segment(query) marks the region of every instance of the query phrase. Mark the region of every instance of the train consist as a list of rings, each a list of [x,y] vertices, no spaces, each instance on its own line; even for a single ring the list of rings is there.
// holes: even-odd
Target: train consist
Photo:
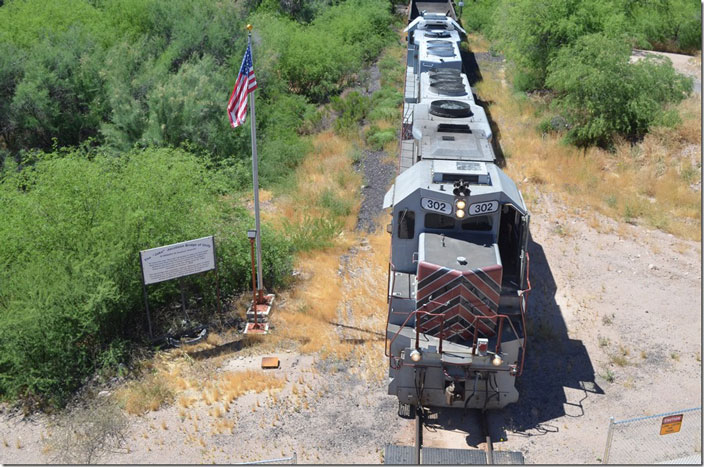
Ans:
[[[514,182],[498,167],[492,144],[492,131],[484,109],[476,103],[464,68],[460,44],[466,32],[457,24],[450,2],[417,2],[413,0],[408,26],[408,51],[401,148],[400,173],[384,199],[384,207],[392,214],[388,296],[389,307],[386,334],[386,353],[389,360],[389,393],[399,398],[399,415],[412,418],[419,407],[449,407],[485,409],[500,408],[519,399],[514,380],[522,373],[526,345],[526,292],[530,289],[527,247],[529,215],[522,197]]]

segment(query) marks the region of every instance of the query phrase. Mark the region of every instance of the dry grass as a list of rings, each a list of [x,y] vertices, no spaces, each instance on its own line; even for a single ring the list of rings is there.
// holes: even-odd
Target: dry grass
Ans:
[[[490,43],[485,37],[480,34],[472,33],[467,34],[467,40],[469,47],[472,52],[488,52],[490,49]]]
[[[262,218],[282,229],[284,220],[293,226],[310,220],[308,219],[328,216],[327,210],[322,206],[321,201],[324,193],[330,190],[343,198],[355,200],[349,214],[344,220],[345,231],[353,229],[356,221],[356,214],[359,208],[358,189],[361,184],[361,176],[351,169],[353,142],[328,130],[313,137],[313,151],[307,155],[302,164],[297,168],[295,188],[272,201],[276,208],[267,213],[262,213]]]
[[[134,381],[117,391],[116,396],[118,400],[126,411],[131,414],[140,415],[150,411],[155,411],[172,401],[174,396],[174,391],[167,381],[154,374],[151,374],[141,379]]]
[[[626,348],[620,345],[617,353],[610,355],[610,361],[618,366],[623,367],[629,364],[628,358],[630,351]]]
[[[246,370],[244,371],[228,372],[224,373],[218,382],[219,387],[221,388],[224,400],[230,402],[248,392],[252,391],[257,393],[271,389],[281,389],[285,383],[283,379],[266,373],[261,370]]]
[[[478,94],[491,103],[489,110],[501,130],[501,144],[508,158],[506,171],[517,183],[525,194],[527,184],[563,194],[568,203],[575,206],[588,207],[617,220],[659,229],[689,240],[700,240],[701,212],[700,191],[694,188],[701,180],[701,114],[700,101],[695,95],[681,103],[678,108],[683,121],[676,129],[656,128],[639,143],[632,145],[626,141],[617,142],[613,153],[595,147],[584,150],[562,143],[560,135],[551,134],[541,135],[536,128],[546,104],[512,94],[504,80],[503,71],[482,73],[485,79],[476,86]]]
[[[83,464],[95,464],[103,456],[123,446],[126,441],[125,436],[129,428],[129,421],[122,411],[109,399],[99,399],[91,401],[85,406],[76,407],[59,414],[53,421],[55,436],[45,440],[43,452],[51,454],[50,463]]]

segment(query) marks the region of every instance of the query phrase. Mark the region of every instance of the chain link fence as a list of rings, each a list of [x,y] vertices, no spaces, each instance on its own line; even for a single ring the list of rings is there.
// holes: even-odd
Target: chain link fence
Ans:
[[[701,465],[701,430],[702,420],[701,407],[619,421],[617,421],[611,416],[603,462],[605,464],[650,464],[659,463],[694,464]]]
[[[235,465],[249,465],[272,464],[297,464],[297,453],[294,452],[292,456],[284,458],[271,459],[265,460],[236,463]]]

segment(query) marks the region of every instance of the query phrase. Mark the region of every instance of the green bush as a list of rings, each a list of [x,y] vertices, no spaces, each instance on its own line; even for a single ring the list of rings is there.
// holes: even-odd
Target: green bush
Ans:
[[[696,0],[648,0],[637,2],[613,0],[499,0],[495,8],[493,26],[489,28],[491,37],[513,65],[514,85],[520,90],[541,89],[545,84],[547,68],[562,48],[571,46],[579,37],[590,34],[601,33],[620,42],[645,48],[664,49],[677,52],[690,52],[700,48],[701,26],[701,4]],[[482,12],[491,8],[491,1],[471,5],[471,10],[478,9],[476,20],[482,22]]]
[[[690,79],[676,73],[668,60],[645,59],[634,64],[629,62],[631,48],[622,42],[597,34],[580,37],[573,46],[563,48],[549,67],[546,84],[559,93],[555,103],[572,126],[567,135],[570,140],[581,146],[595,144],[606,146],[610,144],[615,134],[621,134],[631,138],[641,137],[657,119],[662,118],[664,105],[679,102],[691,92],[692,85]]]
[[[340,234],[343,228],[343,222],[335,218],[326,218],[316,217],[314,218],[305,218],[301,223],[293,224],[284,219],[284,228],[293,247],[294,251],[301,252],[330,247],[334,245],[334,238]]]
[[[392,36],[390,26],[392,17],[387,4],[378,0],[350,0],[326,9],[308,25],[301,25],[287,18],[269,13],[257,13],[253,18],[253,23],[262,36],[266,48],[265,54],[276,55],[276,70],[294,92],[303,94],[316,102],[323,102],[341,91],[360,68],[377,56]],[[265,64],[275,62],[265,58]]]
[[[637,39],[640,45],[646,48],[651,48],[673,52],[680,52],[691,53],[701,49],[702,26],[701,21],[701,2],[697,0],[648,0],[637,2],[624,2],[623,6],[628,20],[628,29],[633,37]]]
[[[488,33],[490,30],[497,12],[497,7],[499,3],[497,0],[476,0],[465,2],[462,12],[461,18],[464,29],[468,32],[476,31]]]
[[[581,21],[577,14],[581,3],[577,0],[522,0],[508,1],[502,2],[497,10],[496,25],[492,30],[498,46],[509,60],[514,68],[514,84],[520,90],[541,88],[544,84],[547,67],[562,46],[569,44],[587,31],[587,25]]]
[[[370,108],[370,99],[356,91],[352,91],[344,98],[337,96],[332,97],[331,102],[332,109],[339,113],[334,123],[335,129],[339,132],[343,132],[358,128],[361,123],[365,118]]]
[[[395,128],[381,129],[375,125],[371,125],[365,135],[367,144],[375,150],[382,150],[385,145],[397,139],[397,131]]]
[[[195,156],[177,150],[151,149],[132,153],[118,159],[108,156],[73,153],[44,155],[32,166],[18,172],[12,166],[5,171],[0,182],[0,237],[0,356],[0,395],[45,397],[60,403],[96,367],[111,363],[122,351],[109,342],[134,334],[134,329],[143,327],[143,308],[138,252],[144,249],[214,234],[217,244],[222,292],[226,295],[245,289],[250,282],[249,245],[245,232],[253,224],[242,209],[219,199],[211,181],[217,175],[205,169]],[[264,280],[268,287],[277,287],[285,281],[291,266],[290,244],[271,231],[264,230],[263,257]],[[175,285],[168,282],[150,287],[150,301],[156,310],[177,298]],[[193,281],[206,290],[206,298],[213,305],[212,279],[194,275]]]
[[[352,203],[349,199],[341,197],[331,189],[327,188],[322,194],[320,201],[321,206],[329,211],[331,217],[345,217],[349,215],[352,209]]]
[[[403,101],[403,97],[399,91],[390,87],[383,87],[372,95],[371,99],[372,103],[371,104],[372,110],[369,112],[368,119],[373,122],[381,120],[395,121],[400,117],[401,113],[400,109]]]

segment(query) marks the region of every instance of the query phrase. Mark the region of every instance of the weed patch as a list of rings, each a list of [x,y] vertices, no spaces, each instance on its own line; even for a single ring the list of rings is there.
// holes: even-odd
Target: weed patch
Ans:
[[[74,464],[96,464],[104,454],[113,452],[124,444],[126,432],[128,428],[128,421],[120,409],[111,400],[92,400],[87,406],[75,408],[63,414],[56,419],[52,437],[44,442],[51,454],[52,462]]]
[[[172,402],[174,397],[174,390],[164,379],[155,374],[151,374],[145,377],[127,384],[127,386],[119,390],[116,395],[119,402],[128,413],[135,415],[141,415],[150,411],[155,411],[163,406]]]

